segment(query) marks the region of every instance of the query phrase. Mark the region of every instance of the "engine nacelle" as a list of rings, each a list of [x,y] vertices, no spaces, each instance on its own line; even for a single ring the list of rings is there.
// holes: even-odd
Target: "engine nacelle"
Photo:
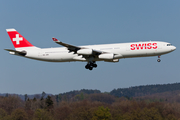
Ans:
[[[119,62],[119,59],[113,59],[111,60],[103,60],[106,62],[113,62],[114,63]]]
[[[108,53],[106,54],[101,54],[99,55],[99,59],[110,60],[114,59],[114,54]]]
[[[93,54],[93,50],[91,49],[81,49],[77,51],[77,54],[84,55],[92,55]]]

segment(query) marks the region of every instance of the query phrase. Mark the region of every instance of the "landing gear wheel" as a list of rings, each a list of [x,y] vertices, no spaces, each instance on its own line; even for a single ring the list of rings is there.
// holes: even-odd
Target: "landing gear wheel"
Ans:
[[[88,64],[84,67],[87,69],[89,69],[90,65]]]
[[[90,65],[89,70],[93,70],[93,66],[92,68]]]
[[[97,64],[95,64],[91,65],[95,68],[97,67]]]
[[[160,58],[159,60],[158,58],[157,62],[161,62]]]
[[[97,63],[96,65],[95,61],[91,62],[88,62],[86,66],[84,67],[87,69],[92,70],[94,70],[92,69],[97,67]]]

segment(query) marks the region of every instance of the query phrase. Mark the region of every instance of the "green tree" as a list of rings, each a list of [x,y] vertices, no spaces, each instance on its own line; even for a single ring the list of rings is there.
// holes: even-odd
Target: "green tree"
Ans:
[[[8,115],[9,114],[14,110],[20,107],[23,107],[23,103],[21,99],[17,96],[13,95],[15,96],[12,95],[7,96],[9,97],[4,97],[0,99],[0,108],[4,109],[7,113],[8,111]]]
[[[53,108],[53,104],[54,104],[50,96],[48,96],[45,101],[46,106],[48,110],[52,108]]]
[[[97,101],[106,103],[111,104],[115,101],[115,100],[114,96],[108,94],[96,93],[97,94],[93,94],[89,95],[89,99],[92,101]]]
[[[37,109],[34,114],[34,119],[32,120],[53,120],[53,118],[51,116],[46,110],[42,109]]]
[[[163,119],[161,115],[158,110],[159,109],[153,108],[148,108],[150,109],[146,108],[142,109],[138,108],[139,109],[133,109],[130,113],[126,113],[123,115],[123,119],[128,120],[163,120]]]
[[[9,97],[9,95],[10,94],[6,93],[5,97]]]
[[[82,93],[80,94],[79,94],[75,96],[76,100],[84,100],[84,94]]]
[[[31,102],[29,98],[28,98],[25,103],[25,110],[30,110],[31,108]]]
[[[37,100],[34,96],[33,101],[34,102],[38,101]]]
[[[43,91],[41,96],[41,100],[43,100],[46,95],[47,94]]]
[[[24,96],[25,97],[25,101],[26,101],[28,97],[26,93]]]
[[[66,105],[62,105],[62,106],[55,109],[54,116],[57,120],[69,120],[70,119],[70,115],[72,112],[71,108],[70,107]],[[73,119],[75,120],[74,117]],[[76,114],[76,116],[77,116],[77,115]]]
[[[55,95],[55,98],[58,105],[59,102],[58,95]]]
[[[93,116],[92,120],[111,120],[112,116],[111,117],[110,109],[109,108],[105,108],[102,106],[98,108],[99,109],[95,111]]]
[[[84,100],[84,94],[82,92],[80,95],[81,100]]]
[[[72,108],[71,115],[72,116],[70,116],[72,120],[91,120],[94,114],[94,113],[97,108],[98,107],[91,106],[93,105],[89,102],[84,100],[85,101],[75,102],[74,102],[72,106],[75,106]]]
[[[7,112],[1,108],[0,109],[0,120],[4,118],[6,115],[7,117]]]
[[[12,120],[11,116],[9,115],[6,116],[2,119],[0,119],[1,120]]]
[[[58,96],[58,100],[61,101],[62,101],[62,95],[60,93]]]
[[[144,118],[141,119],[152,120],[162,120],[162,117],[157,108],[152,107],[152,108],[147,109],[149,108],[145,108],[141,111],[142,115]]]
[[[16,109],[12,112],[11,116],[12,120],[28,120],[28,118],[26,112],[22,109],[18,109],[20,108]]]

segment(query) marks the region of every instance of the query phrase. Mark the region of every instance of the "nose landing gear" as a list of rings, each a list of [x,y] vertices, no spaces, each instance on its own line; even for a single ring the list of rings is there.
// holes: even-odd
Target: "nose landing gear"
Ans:
[[[97,67],[97,64],[94,62],[88,62],[86,66],[84,67],[87,69],[92,70],[94,70],[92,69]]]
[[[161,62],[160,56],[158,56],[157,62]]]

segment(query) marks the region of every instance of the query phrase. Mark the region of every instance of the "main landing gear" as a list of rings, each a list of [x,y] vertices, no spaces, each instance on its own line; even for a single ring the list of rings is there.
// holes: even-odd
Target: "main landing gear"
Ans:
[[[97,64],[94,62],[88,62],[86,66],[84,67],[87,69],[92,70],[92,69],[97,67]]]
[[[161,62],[160,56],[158,56],[157,62]]]

